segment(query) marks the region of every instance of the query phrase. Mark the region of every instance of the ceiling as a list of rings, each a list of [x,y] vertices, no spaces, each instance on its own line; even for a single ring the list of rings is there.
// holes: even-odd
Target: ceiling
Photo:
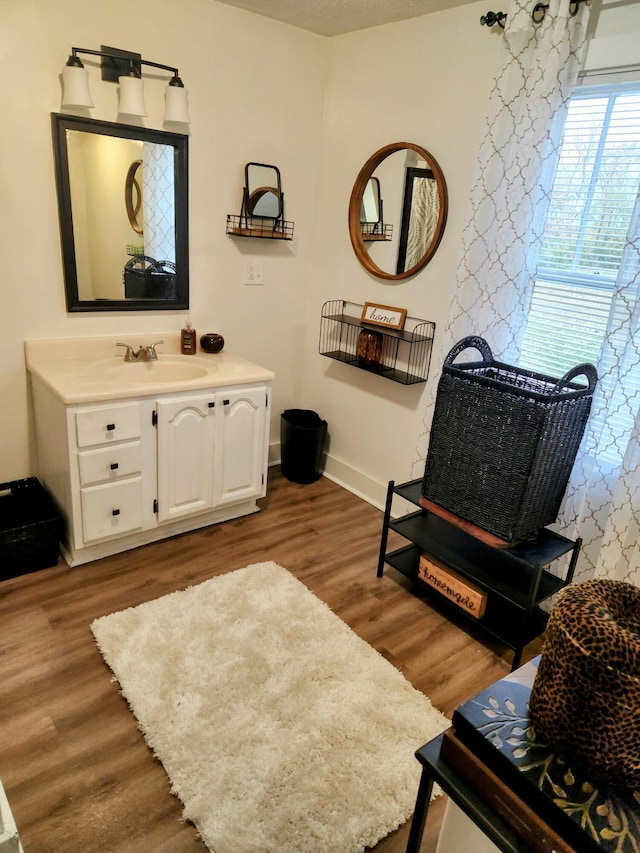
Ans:
[[[246,10],[325,36],[332,36],[415,17],[467,4],[471,0],[219,0],[225,4]]]

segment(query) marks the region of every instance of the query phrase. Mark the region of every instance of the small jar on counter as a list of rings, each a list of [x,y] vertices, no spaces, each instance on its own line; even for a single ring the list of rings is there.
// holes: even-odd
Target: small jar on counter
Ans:
[[[207,353],[218,353],[224,348],[224,339],[221,334],[208,332],[202,335],[200,339],[200,346],[203,351]]]

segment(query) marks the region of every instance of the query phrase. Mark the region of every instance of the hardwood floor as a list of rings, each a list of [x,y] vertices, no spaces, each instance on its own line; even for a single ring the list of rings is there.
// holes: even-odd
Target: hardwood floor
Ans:
[[[95,644],[88,625],[96,617],[129,607],[255,562],[274,560],[291,571],[358,633],[404,673],[448,717],[458,704],[510,671],[511,651],[489,644],[447,620],[424,601],[410,593],[408,581],[390,569],[378,580],[376,571],[382,513],[325,478],[306,486],[289,483],[276,468],[270,470],[268,496],[260,502],[261,512],[71,569],[60,560],[57,566],[0,583],[0,773],[26,853],[194,853],[205,850],[192,825],[181,823],[181,804],[171,794],[167,775],[148,749]],[[441,798],[431,807],[422,851],[433,853],[446,798]],[[378,843],[376,853],[399,853],[405,849],[408,824]],[[539,652],[538,641],[526,649],[523,662]]]

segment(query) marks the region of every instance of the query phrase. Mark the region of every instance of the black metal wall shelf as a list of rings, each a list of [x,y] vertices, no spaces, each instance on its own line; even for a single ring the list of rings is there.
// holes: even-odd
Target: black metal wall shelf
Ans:
[[[294,223],[286,220],[270,220],[253,217],[239,216],[228,214],[226,232],[229,236],[284,240],[293,240]]]
[[[361,320],[363,305],[341,300],[330,300],[323,305],[320,331],[319,350],[320,354],[337,361],[374,373],[398,383],[408,385],[427,381],[436,323],[407,316],[403,331],[366,323]]]
[[[377,573],[381,577],[387,564],[413,581],[419,594],[430,598],[449,614],[469,620],[485,632],[514,650],[513,669],[517,668],[524,646],[544,631],[548,615],[539,605],[571,582],[581,545],[581,539],[573,541],[546,528],[540,530],[535,539],[503,549],[495,548],[421,506],[420,500],[422,480],[415,480],[399,485],[389,481]],[[421,555],[427,555],[488,593],[485,615],[479,619],[468,615],[419,578],[418,568]],[[390,516],[394,495],[420,508],[395,519]],[[562,576],[550,572],[546,566],[565,555],[570,555],[569,565]],[[386,551],[389,530],[398,534],[411,543],[392,551]]]

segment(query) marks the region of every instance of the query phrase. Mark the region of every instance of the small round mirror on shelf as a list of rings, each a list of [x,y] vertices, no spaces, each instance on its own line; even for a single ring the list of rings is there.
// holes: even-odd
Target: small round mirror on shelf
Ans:
[[[434,157],[422,147],[411,143],[399,142],[387,145],[375,152],[363,166],[355,181],[349,204],[349,234],[356,256],[364,268],[373,275],[389,280],[402,280],[414,275],[428,263],[441,241],[447,217],[448,207],[447,189],[443,173]],[[373,192],[377,217],[364,215],[364,210],[371,209],[370,198]]]

